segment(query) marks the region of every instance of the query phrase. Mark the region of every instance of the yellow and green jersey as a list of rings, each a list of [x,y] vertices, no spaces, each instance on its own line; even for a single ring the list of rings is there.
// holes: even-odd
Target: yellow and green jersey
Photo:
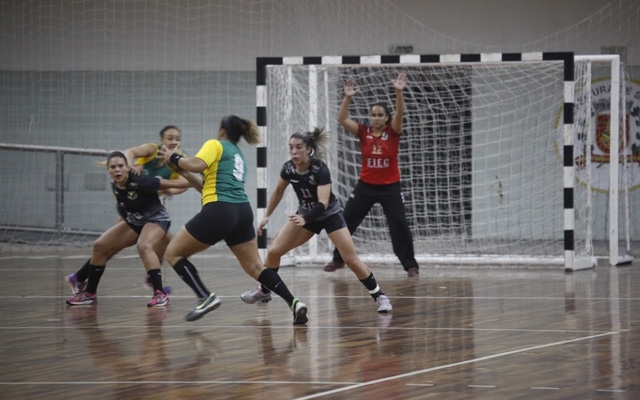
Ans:
[[[245,203],[249,202],[244,188],[246,169],[246,161],[241,151],[236,144],[226,140],[218,140],[212,139],[205,142],[195,157],[204,160],[208,167],[203,171],[202,205],[212,202],[219,201],[233,203]]]
[[[151,155],[147,157],[142,157],[136,158],[135,163],[137,165],[142,165],[143,169],[142,174],[145,175],[169,180],[176,179],[181,175],[174,171],[167,165],[161,165],[161,159],[157,158],[159,148],[163,145],[152,143],[150,144],[155,147],[155,152]],[[181,150],[178,150],[178,154],[185,155]]]

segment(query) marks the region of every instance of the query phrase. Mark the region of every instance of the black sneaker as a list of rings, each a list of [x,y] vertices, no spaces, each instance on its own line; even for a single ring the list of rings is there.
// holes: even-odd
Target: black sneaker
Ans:
[[[203,317],[207,313],[216,309],[221,305],[221,300],[216,297],[215,293],[211,293],[208,298],[207,298],[192,311],[186,315],[185,320],[188,321],[195,321]]]

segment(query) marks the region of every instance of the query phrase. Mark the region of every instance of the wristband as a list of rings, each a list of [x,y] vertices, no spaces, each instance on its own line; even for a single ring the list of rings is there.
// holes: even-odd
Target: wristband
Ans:
[[[179,165],[179,161],[182,156],[180,154],[176,153],[175,153],[171,155],[169,160],[171,164],[175,165],[177,168]]]
[[[319,202],[317,202],[303,217],[306,223],[312,222],[314,220],[322,214],[325,210],[323,203]]]

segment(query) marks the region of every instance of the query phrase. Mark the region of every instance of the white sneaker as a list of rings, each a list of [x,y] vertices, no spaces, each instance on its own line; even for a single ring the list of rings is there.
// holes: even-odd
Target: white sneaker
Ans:
[[[377,312],[382,313],[386,313],[391,311],[392,310],[392,306],[389,299],[386,295],[381,295],[376,299],[376,303],[378,306]]]
[[[249,304],[253,304],[257,302],[268,303],[272,298],[270,291],[266,293],[262,291],[261,286],[262,285],[258,285],[257,288],[247,291],[241,294],[241,298],[245,303]]]

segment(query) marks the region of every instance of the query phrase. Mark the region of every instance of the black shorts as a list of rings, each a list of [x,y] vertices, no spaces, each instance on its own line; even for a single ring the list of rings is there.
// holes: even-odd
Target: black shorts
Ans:
[[[210,202],[203,206],[200,212],[193,217],[185,226],[186,230],[196,239],[201,242],[212,246],[223,239],[229,247],[250,241],[256,237],[256,233],[253,224],[253,213],[249,203]]]
[[[171,223],[171,221],[161,220],[163,221],[148,221],[145,225],[149,223],[153,223],[161,227],[165,232],[165,234],[169,231]],[[133,230],[139,235],[140,235],[144,226],[134,225],[130,223],[125,220],[125,221],[129,227]]]
[[[316,234],[318,234],[324,229],[328,234],[339,229],[347,227],[347,225],[344,219],[342,211],[328,217],[320,221],[314,221],[306,224],[302,227]]]

